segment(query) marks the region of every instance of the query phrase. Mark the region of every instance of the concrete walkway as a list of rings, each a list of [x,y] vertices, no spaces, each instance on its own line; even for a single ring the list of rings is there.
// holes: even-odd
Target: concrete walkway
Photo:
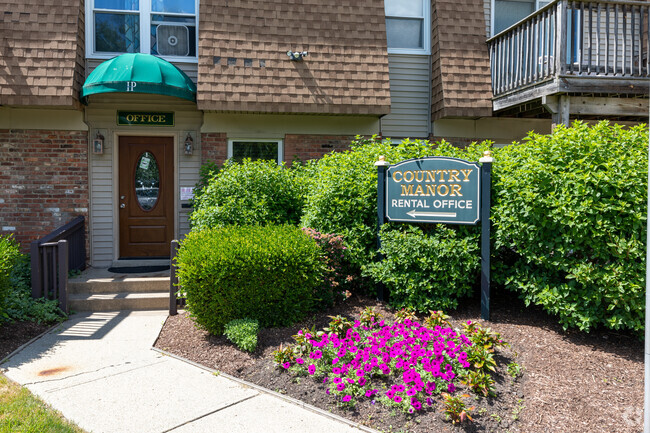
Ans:
[[[164,311],[142,312],[107,312],[78,314],[24,348],[0,366],[8,377],[24,386],[88,432],[100,433],[195,432],[297,432],[358,433],[362,431],[316,411],[311,411],[276,396],[242,384],[193,365],[161,354],[151,349],[168,313]]]

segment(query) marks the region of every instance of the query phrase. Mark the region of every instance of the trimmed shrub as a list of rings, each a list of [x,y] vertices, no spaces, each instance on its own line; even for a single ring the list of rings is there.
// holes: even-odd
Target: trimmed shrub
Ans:
[[[647,154],[648,138],[646,125],[627,129],[603,122],[591,127],[577,121],[571,128],[558,126],[551,135],[530,134],[520,145],[507,147],[499,151],[494,168],[493,197],[494,248],[499,250],[500,260],[496,261],[497,271],[492,273],[494,280],[519,293],[527,304],[537,304],[558,317],[564,327],[576,327],[587,331],[600,325],[614,329],[625,328],[640,332],[644,326],[644,299],[647,187],[648,165]]]
[[[255,319],[264,327],[289,325],[299,320],[314,307],[323,280],[324,270],[322,251],[315,242],[298,228],[286,225],[270,225],[266,226],[232,226],[191,232],[183,241],[177,257],[179,283],[187,297],[187,308],[198,324],[213,334],[223,334],[225,323],[244,317]]]
[[[367,265],[364,269],[367,274],[377,281],[381,281],[390,291],[390,304],[395,308],[405,308],[412,309],[420,313],[441,309],[448,310],[458,308],[458,299],[469,296],[476,285],[480,264],[480,231],[472,227],[454,227],[447,225],[439,225],[435,227],[425,227],[429,233],[423,232],[422,228],[403,224],[384,225],[381,231],[382,246],[381,251],[385,258],[381,261]]]
[[[12,285],[11,276],[15,265],[21,256],[18,244],[12,236],[2,236],[0,239],[0,317],[8,318],[6,311],[6,301],[9,295]]]
[[[260,160],[254,161],[248,159],[240,163],[228,161],[220,171],[215,171],[214,166],[208,166],[202,172],[202,182],[207,182],[206,186],[200,188],[194,200],[194,210],[190,217],[193,228],[200,229],[230,225],[273,224],[298,224],[302,213],[304,190],[302,182],[295,172],[273,162]]]
[[[245,319],[237,319],[231,321],[226,324],[224,334],[228,340],[234,344],[241,350],[253,352],[257,346],[257,340],[259,328],[259,323],[257,320]]]

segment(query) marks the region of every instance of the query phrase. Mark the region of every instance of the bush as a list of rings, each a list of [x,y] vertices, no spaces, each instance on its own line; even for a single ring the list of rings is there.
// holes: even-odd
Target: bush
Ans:
[[[627,129],[603,122],[593,127],[577,122],[570,128],[558,126],[551,135],[530,134],[521,145],[504,148],[498,153],[494,169],[493,216],[495,248],[499,250],[500,259],[493,275],[494,280],[519,293],[527,304],[537,304],[558,317],[564,327],[576,327],[587,331],[600,325],[615,329],[626,328],[640,332],[644,326],[644,298],[646,221],[648,161],[647,156],[648,137],[646,125]]]
[[[43,298],[35,299],[31,297],[31,268],[28,256],[19,252],[18,244],[11,238],[0,238],[0,267],[4,269],[0,273],[0,287],[4,285],[6,296],[0,299],[0,324],[4,321],[30,321],[40,323],[49,323],[62,320],[66,315],[58,308],[58,300],[47,300]],[[6,278],[5,265],[10,262],[14,263]],[[14,259],[7,260],[8,256]]]
[[[19,245],[12,236],[2,236],[0,239],[0,317],[8,318],[6,311],[6,301],[9,295],[12,285],[11,277],[14,267],[20,256]]]
[[[460,149],[444,142],[433,145],[427,141],[406,139],[396,146],[375,137],[361,140],[358,136],[349,151],[327,154],[318,162],[312,185],[307,195],[302,224],[322,232],[342,235],[346,246],[349,250],[347,256],[356,273],[360,273],[362,267],[371,262],[375,256],[377,217],[377,169],[374,164],[380,155],[384,155],[387,162],[395,163],[411,158],[430,156],[448,156],[477,161],[488,144],[472,145],[465,149]],[[369,274],[377,281],[381,281],[393,286],[402,276],[391,273],[390,266],[373,267]],[[453,257],[446,259],[432,251],[440,266],[439,272],[454,275],[460,275],[449,268],[453,264],[458,264]],[[456,236],[460,239],[469,236],[474,239],[475,235],[472,229],[460,229]],[[432,231],[440,230],[447,234],[450,226],[430,226]],[[475,259],[471,258],[471,264],[463,264],[462,269],[473,269]],[[465,276],[458,286],[465,287]],[[385,250],[385,254],[392,254],[397,251]],[[425,267],[419,271],[424,275]],[[450,280],[450,284],[456,285],[455,281]],[[386,257],[388,261],[397,259]],[[398,302],[407,302],[405,298]],[[456,226],[450,230],[458,230]],[[411,233],[411,237],[419,236]]]
[[[179,283],[186,295],[187,307],[197,324],[214,334],[222,334],[225,324],[235,319],[246,317],[258,320],[262,327],[289,325],[299,320],[314,307],[323,278],[324,268],[321,251],[318,245],[297,227],[269,225],[265,226],[232,226],[191,232],[183,241],[177,258]]]
[[[320,303],[324,308],[332,305],[336,302],[345,299],[350,291],[354,288],[357,283],[358,278],[355,278],[354,269],[346,258],[347,249],[344,245],[342,236],[330,234],[321,233],[310,228],[303,228],[303,231],[316,241],[321,248],[324,254],[323,258],[325,266],[325,276],[321,293]]]
[[[237,319],[231,321],[225,325],[225,330],[224,334],[228,340],[235,344],[239,349],[250,352],[254,351],[257,345],[257,339],[259,327],[259,324],[257,320],[245,319]]]
[[[272,161],[257,161],[245,160],[241,163],[228,161],[220,171],[216,171],[214,166],[208,166],[202,172],[202,182],[207,182],[207,186],[200,188],[194,200],[194,210],[190,217],[193,228],[200,229],[212,227],[220,227],[233,224],[244,225],[273,223],[298,225],[302,212],[304,188],[300,178],[294,172]]]
[[[365,271],[375,280],[384,284],[390,291],[390,304],[395,308],[409,308],[421,313],[439,309],[452,309],[458,307],[458,299],[470,295],[472,288],[476,286],[480,263],[480,231],[472,227],[454,227],[447,225],[440,225],[436,227],[426,227],[428,234],[420,228],[403,224],[401,225],[385,225],[381,232],[383,260],[366,266]]]

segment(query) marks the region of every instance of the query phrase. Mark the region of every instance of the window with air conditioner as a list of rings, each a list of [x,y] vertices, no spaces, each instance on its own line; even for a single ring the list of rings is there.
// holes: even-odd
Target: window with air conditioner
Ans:
[[[429,54],[430,50],[430,2],[426,0],[384,0],[386,25],[388,52],[391,53],[414,54]]]
[[[87,49],[88,57],[101,58],[110,58],[123,53],[147,53],[157,55],[172,61],[197,60],[197,50],[198,0],[90,0],[86,2],[87,28]]]

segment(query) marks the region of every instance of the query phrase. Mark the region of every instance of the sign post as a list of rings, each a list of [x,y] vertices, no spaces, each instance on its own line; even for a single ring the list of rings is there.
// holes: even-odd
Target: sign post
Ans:
[[[385,160],[384,156],[379,156],[379,160],[375,164],[378,170],[378,204],[377,208],[378,212],[377,239],[376,247],[378,252],[381,248],[381,240],[379,235],[379,231],[385,222],[386,210],[385,204],[386,198],[385,192],[386,184],[386,171],[389,165]],[[385,300],[385,287],[383,284],[379,284],[378,289],[378,300],[383,301]],[[380,259],[383,258],[380,252]]]
[[[487,150],[479,160],[482,164],[481,169],[481,318],[490,321],[490,235],[491,183],[491,167],[494,160],[491,155]]]
[[[378,168],[378,211],[377,250],[381,248],[379,230],[385,221],[476,225],[481,220],[481,317],[485,320],[490,320],[490,207],[491,167],[493,159],[487,150],[479,161],[482,165],[452,157],[430,157],[406,160],[394,165],[388,164],[381,155],[375,164]],[[383,300],[385,296],[383,286],[379,291],[379,299]]]

